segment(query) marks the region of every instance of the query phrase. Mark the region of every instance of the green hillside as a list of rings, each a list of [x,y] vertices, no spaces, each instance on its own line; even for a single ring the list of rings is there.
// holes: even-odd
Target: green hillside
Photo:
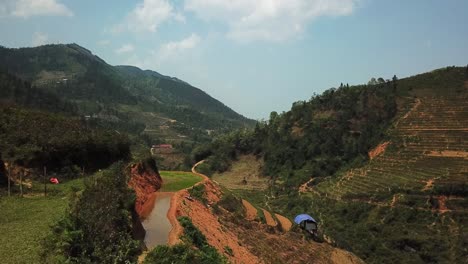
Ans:
[[[34,48],[22,48],[18,49],[0,48],[0,59],[2,71],[16,76],[42,91],[58,96],[76,105],[79,114],[87,115],[105,122],[113,124],[115,129],[138,134],[143,133],[147,135],[151,141],[156,142],[160,141],[173,142],[189,141],[195,139],[210,140],[206,130],[211,130],[210,135],[236,128],[253,125],[252,121],[240,115],[199,89],[175,78],[169,77],[150,71],[143,71],[135,67],[125,66],[111,66],[84,48],[76,44],[67,45],[47,45]],[[125,131],[124,127],[133,121],[133,127]]]
[[[259,123],[253,131],[236,132],[215,141],[210,147],[197,149],[193,154],[194,159],[207,159],[203,168],[206,173],[225,171],[240,154],[252,153],[264,161],[263,174],[270,179],[271,184],[262,196],[259,191],[242,193],[290,217],[300,213],[310,213],[319,220],[320,228],[329,242],[353,252],[369,263],[460,263],[468,256],[466,235],[468,218],[467,203],[468,115],[468,69],[459,67],[450,67],[399,80],[395,76],[391,82],[380,79],[367,85],[349,87],[344,85],[337,89],[332,89],[306,102],[296,102],[290,111],[280,114],[273,112],[268,123]]]

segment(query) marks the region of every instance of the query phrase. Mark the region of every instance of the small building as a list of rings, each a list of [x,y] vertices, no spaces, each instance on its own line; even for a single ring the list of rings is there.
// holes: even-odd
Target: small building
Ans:
[[[313,235],[316,235],[317,233],[318,226],[317,225],[317,221],[309,215],[307,214],[301,214],[297,216],[296,216],[294,220],[295,223],[299,225],[302,229],[308,232]]]
[[[173,148],[171,144],[160,144],[158,145],[153,145],[152,148],[157,149],[171,149]]]
[[[171,144],[160,144],[158,145],[152,145],[151,150],[152,155],[163,154],[168,154],[172,153],[173,147]]]

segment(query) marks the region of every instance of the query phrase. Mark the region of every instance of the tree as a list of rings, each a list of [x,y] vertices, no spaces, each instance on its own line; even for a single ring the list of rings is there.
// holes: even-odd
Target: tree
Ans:
[[[397,83],[398,79],[396,75],[394,75],[392,79],[393,88],[395,91],[397,87]]]
[[[372,77],[368,83],[368,85],[374,85],[378,84],[377,80],[373,77],[373,79]]]

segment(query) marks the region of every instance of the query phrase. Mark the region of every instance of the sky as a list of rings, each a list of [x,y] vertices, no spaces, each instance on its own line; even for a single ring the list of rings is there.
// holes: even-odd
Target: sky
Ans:
[[[0,45],[8,47],[28,47],[56,43],[76,43],[88,49],[112,65],[132,65],[177,77],[203,90],[244,116],[255,119],[267,119],[271,111],[288,111],[294,101],[310,99],[313,94],[318,94],[329,88],[338,86],[342,83],[357,84],[367,83],[372,77],[388,79],[395,74],[401,78],[447,66],[468,64],[468,0],[254,0],[99,0],[0,0]]]

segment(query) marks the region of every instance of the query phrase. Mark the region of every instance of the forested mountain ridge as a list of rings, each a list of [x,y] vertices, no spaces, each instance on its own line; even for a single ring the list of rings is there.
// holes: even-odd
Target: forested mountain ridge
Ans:
[[[222,116],[235,120],[243,120],[243,117],[224,105],[224,104],[213,98],[201,90],[185,82],[174,77],[165,76],[153,71],[140,69],[132,66],[114,66],[126,77],[125,86],[132,90],[137,94],[143,96],[154,96],[153,100],[163,102],[166,104],[174,104],[184,107],[190,107],[206,113]]]
[[[168,77],[152,71],[145,71],[129,66],[111,66],[88,50],[76,44],[61,44],[18,49],[0,48],[0,59],[2,71],[16,76],[37,88],[65,99],[76,105],[79,114],[92,116],[116,123],[128,123],[128,119],[143,124],[151,138],[161,140],[177,138],[177,134],[191,138],[197,133],[207,134],[206,129],[216,132],[253,125],[253,121],[245,118],[199,89],[192,86],[176,78]],[[171,133],[161,133],[160,126],[170,126]],[[169,124],[166,120],[173,120]]]
[[[468,67],[448,67],[406,78],[398,79],[395,75],[392,80],[371,80],[368,85],[354,86],[341,85],[339,89],[331,89],[307,101],[295,103],[290,111],[280,114],[273,112],[268,122],[258,124],[254,130],[234,132],[213,142],[209,147],[196,149],[193,157],[208,159],[203,170],[208,173],[227,170],[239,155],[252,153],[264,161],[263,172],[272,184],[264,192],[264,204],[290,217],[303,213],[310,213],[320,220],[320,227],[331,243],[351,251],[369,263],[461,263],[467,256],[466,224],[468,217],[466,209],[467,193],[466,177],[468,172],[467,160],[468,98]],[[243,191],[247,198],[261,196],[258,190],[250,193]]]

